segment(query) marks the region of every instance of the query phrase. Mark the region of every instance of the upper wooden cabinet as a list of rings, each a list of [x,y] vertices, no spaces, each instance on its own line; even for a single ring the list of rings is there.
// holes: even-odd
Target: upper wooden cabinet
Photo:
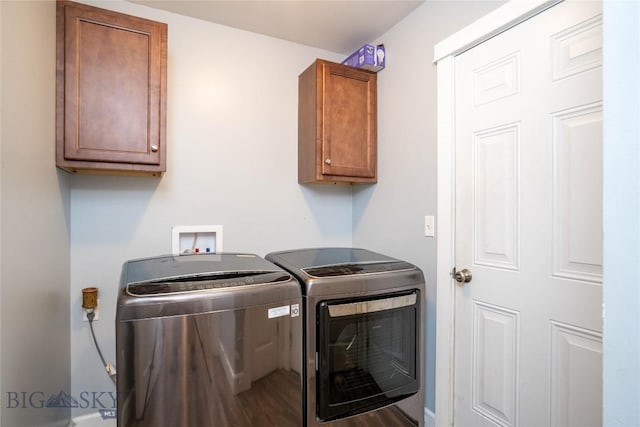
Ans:
[[[318,59],[299,76],[299,110],[298,137],[299,183],[316,183],[320,182],[337,183],[375,183],[377,162],[376,151],[376,113],[377,109],[376,90],[377,82],[375,73]]]
[[[166,169],[166,80],[167,58],[167,28],[166,24],[67,1],[57,1],[57,85],[56,152],[57,166],[71,172],[161,175]]]

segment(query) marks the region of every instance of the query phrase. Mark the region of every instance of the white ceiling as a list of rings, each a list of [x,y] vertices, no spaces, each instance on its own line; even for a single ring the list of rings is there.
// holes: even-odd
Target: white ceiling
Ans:
[[[128,0],[147,6],[201,19],[219,24],[274,37],[347,55],[354,51],[364,44],[374,41],[426,0]]]

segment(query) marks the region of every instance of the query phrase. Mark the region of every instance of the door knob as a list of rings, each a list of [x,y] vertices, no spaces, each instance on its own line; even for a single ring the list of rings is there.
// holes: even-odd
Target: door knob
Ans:
[[[462,284],[470,282],[472,279],[472,272],[467,269],[464,269],[457,271],[454,273],[454,277],[457,282]]]
[[[327,165],[331,165],[332,162],[331,159],[330,160],[329,158],[325,160],[325,162]]]
[[[151,151],[153,152],[157,152],[158,150],[158,146],[156,145],[151,145]]]

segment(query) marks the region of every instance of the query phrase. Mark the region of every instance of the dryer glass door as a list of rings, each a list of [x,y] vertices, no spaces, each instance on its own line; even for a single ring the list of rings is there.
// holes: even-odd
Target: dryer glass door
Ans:
[[[419,388],[418,356],[416,352],[418,347],[419,291],[415,290],[409,292],[388,294],[369,298],[324,301],[319,304],[317,313],[318,363],[317,416],[322,422],[354,415],[385,406],[417,392]]]

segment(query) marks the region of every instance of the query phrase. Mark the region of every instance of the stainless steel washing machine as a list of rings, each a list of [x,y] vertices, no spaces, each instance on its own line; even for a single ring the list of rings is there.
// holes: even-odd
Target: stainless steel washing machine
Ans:
[[[301,291],[299,283],[287,272],[256,255],[224,253],[156,257],[129,261],[123,265],[116,317],[116,333],[118,412],[118,427],[165,427],[284,426],[299,427],[303,425],[302,378],[302,340]]]
[[[265,258],[293,274],[302,284],[305,339],[303,374],[304,378],[306,426],[328,425],[332,427],[381,426],[424,426],[424,315],[425,286],[423,273],[413,264],[363,249],[343,248],[313,248],[269,253]]]

